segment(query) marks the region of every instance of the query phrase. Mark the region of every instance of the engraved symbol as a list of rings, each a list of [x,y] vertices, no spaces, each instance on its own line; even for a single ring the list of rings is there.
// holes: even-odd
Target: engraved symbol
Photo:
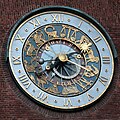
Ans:
[[[96,64],[99,60],[99,57],[95,57],[92,49],[88,51],[88,58],[86,58],[87,62],[96,62]]]
[[[16,40],[20,40],[23,44],[25,38],[20,36],[18,33],[17,36]]]
[[[102,59],[103,64],[110,64],[110,57],[108,56],[103,56]]]
[[[76,45],[82,50],[80,51],[85,53],[89,51],[90,50],[90,46],[92,46],[92,44],[87,37],[83,36],[82,36],[80,40],[80,43],[76,44]]]
[[[70,22],[70,18],[68,18],[68,22]]]
[[[40,21],[36,18],[35,19],[30,21],[29,23],[31,23],[34,27],[34,29],[40,25]]]
[[[46,93],[40,92],[37,97],[38,98],[43,101],[49,102],[48,101],[48,95],[44,94]]]
[[[88,93],[86,93],[89,101],[92,99],[94,99],[94,97]]]
[[[64,106],[67,107],[72,106],[72,103],[70,98],[66,98],[68,99],[64,99]]]
[[[102,76],[100,78],[99,76],[99,80],[105,87],[108,81],[108,79]]]
[[[90,81],[90,82],[85,79],[86,78],[81,78],[80,80],[76,80],[74,79],[75,84],[76,83],[81,87],[82,87],[83,90],[87,89],[87,86],[91,86],[92,85],[92,81]]]
[[[62,29],[60,33],[60,36],[64,38],[65,36],[68,40],[69,39],[74,42],[76,39],[76,34],[78,30],[79,32],[79,30],[74,28],[67,25],[62,25]],[[67,34],[66,35],[67,28],[68,30]],[[71,32],[72,30],[72,34]]]
[[[15,57],[13,55],[12,59],[13,57],[13,63],[14,65],[18,65],[21,64],[20,57],[21,56]]]
[[[57,30],[56,32],[54,26],[50,25],[49,25],[45,27],[44,30],[47,34],[48,35],[48,39],[55,38],[59,37],[57,35]],[[52,32],[49,32],[46,30],[51,29],[52,29]]]
[[[24,59],[24,64],[27,72],[34,72],[35,68],[34,66],[30,64],[25,60]]]
[[[29,40],[26,42],[25,50],[26,52],[27,57],[28,56],[34,56],[33,52],[36,51],[35,47],[31,44]]]
[[[78,27],[79,28],[80,28],[83,22],[83,21],[80,20]]]
[[[42,75],[42,77],[41,75],[39,79],[37,76],[38,85],[42,87],[43,88],[44,88],[44,84],[48,84],[48,82],[45,77],[45,76]]]
[[[34,41],[35,41],[37,46],[39,47],[43,44],[45,43],[45,37],[43,32],[41,30],[39,35],[39,33],[36,33],[33,37]]]
[[[98,36],[94,38],[94,40],[96,43],[100,41],[101,40],[102,40],[100,36]]]
[[[75,93],[79,93],[79,90],[77,89],[78,88],[72,85],[67,85],[69,86],[64,86],[62,92],[63,95],[74,94]]]
[[[51,16],[53,17],[52,22],[56,21],[57,22],[61,22],[59,21],[63,22],[64,20],[64,18],[62,14],[52,14]]]
[[[18,48],[14,49],[17,51],[20,49]]]
[[[60,33],[60,35],[63,39],[66,35],[65,25],[64,27],[64,25],[61,26],[63,27]]]
[[[47,51],[51,50],[50,49],[50,46],[46,44],[45,49]]]
[[[60,93],[58,90],[58,89],[57,85],[53,84],[54,85],[49,88],[47,89],[46,90],[53,93]]]
[[[29,88],[31,84],[28,79],[26,75],[24,74],[18,77],[21,82],[25,87],[27,90]]]
[[[91,66],[87,66],[87,68],[91,71],[85,71],[84,75],[89,78],[90,77],[92,77],[98,74],[99,72],[99,70],[97,69],[98,68],[93,65]]]

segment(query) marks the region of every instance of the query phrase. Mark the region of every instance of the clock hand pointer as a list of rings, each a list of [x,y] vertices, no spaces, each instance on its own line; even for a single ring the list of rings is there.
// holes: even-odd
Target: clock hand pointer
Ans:
[[[87,68],[76,63],[72,61],[68,60],[67,61],[79,67],[88,71],[92,71]]]
[[[83,69],[88,71],[91,72],[96,76],[96,75],[93,70],[91,70],[87,68],[76,63],[72,61],[68,60],[67,61],[81,68],[83,68]]]
[[[80,54],[77,52],[72,52],[68,54],[67,55],[66,53],[67,57],[69,57],[74,54]]]

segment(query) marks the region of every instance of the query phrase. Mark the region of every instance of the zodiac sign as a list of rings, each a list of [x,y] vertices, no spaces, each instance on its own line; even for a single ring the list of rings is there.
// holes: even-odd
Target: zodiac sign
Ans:
[[[62,25],[63,28],[62,29],[60,33],[60,35],[62,38],[66,36],[66,34],[65,25]]]
[[[62,29],[60,33],[60,35],[63,39],[65,36],[68,38],[70,38],[70,40],[74,42],[76,39],[76,32],[80,30],[78,30],[72,27],[66,25],[62,25],[63,28]],[[66,34],[66,29],[68,29],[68,33]],[[70,36],[71,31],[73,31],[71,35]]]
[[[70,85],[68,86],[63,87],[62,93],[63,95],[72,94],[79,93],[79,89],[78,91],[77,87]]]
[[[28,56],[34,56],[33,52],[36,51],[35,47],[31,44],[29,40],[26,42],[25,50],[26,52],[27,57]],[[27,48],[28,48],[28,49],[27,50]]]
[[[78,43],[75,44],[81,49],[81,51],[85,53],[89,51],[90,50],[90,46],[92,46],[92,44],[87,37],[84,36],[83,35],[79,41],[81,43],[76,44]]]
[[[38,59],[37,58],[36,56],[34,57],[30,57],[32,58],[30,62],[30,64],[31,64]]]
[[[80,46],[78,47],[82,50],[80,51],[88,54],[88,58],[85,59],[89,61],[86,62],[96,62],[96,64],[99,60],[99,57],[95,57],[93,51],[90,47],[91,45],[92,47],[92,44],[87,37],[83,36],[82,36],[80,40],[80,43],[76,45],[78,46]]]
[[[58,37],[57,34],[57,30],[56,32],[54,26],[50,25],[49,25],[45,27],[44,30],[48,35],[48,39],[53,38],[51,37],[56,38]],[[50,28],[54,31],[48,32],[47,29],[48,29]]]
[[[91,68],[91,66],[87,66],[87,68],[91,71],[87,71],[83,74],[87,77],[89,77],[89,78],[94,76],[98,74],[99,72],[99,71],[93,64]]]
[[[33,72],[35,69],[35,67],[27,62],[28,61],[24,60],[24,64],[27,72]]]
[[[88,58],[86,58],[87,62],[96,62],[96,64],[99,60],[99,57],[95,57],[92,50],[89,50],[88,53]]]
[[[35,41],[37,46],[40,47],[44,42],[45,44],[45,37],[42,31],[41,32],[40,34],[36,33],[33,37],[34,41]],[[44,38],[43,39],[43,37],[44,37]]]
[[[48,91],[54,93],[60,93],[58,90],[58,89],[57,85],[53,84],[53,86],[49,88],[45,89]]]
[[[30,79],[34,82],[35,82],[35,79],[33,75],[30,75]]]
[[[40,86],[43,88],[44,88],[44,84],[48,84],[48,82],[45,77],[45,76],[42,75],[42,77],[41,75],[39,79],[37,76],[38,86],[42,85]]]

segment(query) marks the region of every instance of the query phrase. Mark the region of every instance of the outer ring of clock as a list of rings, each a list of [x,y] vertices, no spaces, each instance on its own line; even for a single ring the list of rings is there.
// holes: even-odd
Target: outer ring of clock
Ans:
[[[71,14],[79,16],[83,18],[84,19],[85,19],[90,22],[96,27],[97,27],[102,34],[105,38],[109,44],[111,51],[113,55],[113,58],[117,58],[117,53],[115,49],[114,45],[110,37],[103,27],[94,19],[85,13],[79,10],[68,7],[58,6],[51,6],[49,7],[39,8],[32,11],[21,18],[14,26],[10,33],[10,35],[8,39],[7,51],[6,60],[9,61],[8,59],[9,57],[9,48],[11,40],[16,30],[24,21],[33,16],[37,14],[49,11],[59,11],[71,13]],[[86,105],[76,107],[72,107],[71,105],[70,109],[68,106],[68,108],[63,106],[63,109],[62,107],[52,106],[47,103],[43,103],[43,106],[44,105],[59,109],[69,110],[71,109],[80,108],[86,106]],[[42,103],[42,102],[35,99],[30,95],[28,95],[30,94],[22,89],[22,88],[16,80],[14,81],[20,86],[21,90],[23,90],[24,93],[25,91],[26,96],[27,95],[34,100],[39,103]],[[94,101],[95,101],[101,96],[101,94],[98,98],[93,101],[88,103],[87,105],[92,104],[90,103],[94,103]],[[109,85],[108,85],[106,89],[107,89]],[[12,71],[11,68],[10,70]],[[103,92],[104,93],[106,90]]]

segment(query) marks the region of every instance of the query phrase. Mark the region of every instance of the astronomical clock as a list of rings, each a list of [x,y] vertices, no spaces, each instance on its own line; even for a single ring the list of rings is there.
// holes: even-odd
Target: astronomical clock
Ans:
[[[54,108],[58,109],[67,110],[84,107],[90,105],[101,97],[110,85],[113,76],[114,70],[114,59],[116,56],[116,52],[112,41],[109,36],[101,25],[95,20],[84,12],[72,8],[66,7],[52,6],[54,7],[49,7],[41,8],[34,10],[29,13],[21,18],[15,25],[11,31],[8,42],[7,55],[9,66],[14,79],[23,91],[30,97],[34,100],[41,104]]]

